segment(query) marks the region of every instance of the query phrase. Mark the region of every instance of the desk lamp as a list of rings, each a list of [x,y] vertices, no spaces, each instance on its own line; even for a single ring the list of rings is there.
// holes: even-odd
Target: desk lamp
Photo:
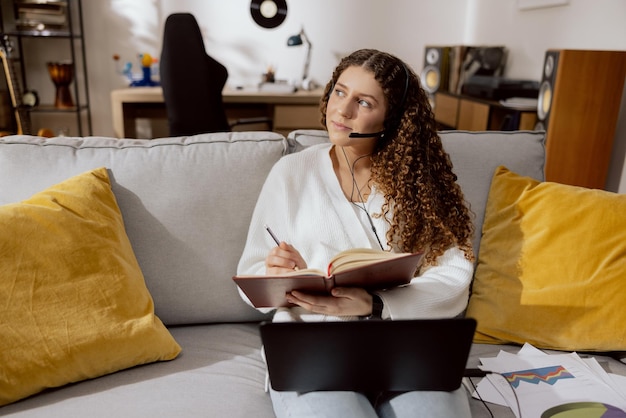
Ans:
[[[307,47],[307,51],[303,74],[301,86],[304,90],[310,90],[314,88],[313,82],[308,77],[309,68],[310,64],[311,51],[312,45],[309,39],[306,35],[303,28],[298,34],[289,37],[287,41],[287,46],[299,46],[306,42]]]

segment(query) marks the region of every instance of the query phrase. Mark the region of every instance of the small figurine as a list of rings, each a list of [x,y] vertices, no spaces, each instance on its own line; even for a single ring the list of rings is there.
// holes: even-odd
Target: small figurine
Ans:
[[[272,83],[275,82],[275,70],[273,66],[269,65],[266,72],[264,73],[263,74],[262,82],[268,83]]]
[[[117,68],[117,72],[122,74],[128,78],[130,87],[149,86],[157,86],[161,84],[157,81],[152,80],[152,73],[154,65],[159,61],[147,53],[138,55],[141,64],[142,72],[141,76],[134,75],[132,72],[132,63],[127,61],[122,69]],[[113,57],[113,60],[116,61],[116,68],[121,57],[116,53]]]

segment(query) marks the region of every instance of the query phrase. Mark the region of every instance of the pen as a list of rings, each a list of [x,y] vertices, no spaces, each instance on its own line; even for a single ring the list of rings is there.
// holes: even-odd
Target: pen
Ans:
[[[264,225],[264,227],[270,235],[272,238],[276,243],[276,245],[280,245],[280,241],[273,232],[268,225]]]
[[[280,245],[280,241],[270,228],[268,225],[264,225],[264,227],[269,234],[275,242],[278,247]],[[297,265],[292,269],[298,271],[299,269]]]

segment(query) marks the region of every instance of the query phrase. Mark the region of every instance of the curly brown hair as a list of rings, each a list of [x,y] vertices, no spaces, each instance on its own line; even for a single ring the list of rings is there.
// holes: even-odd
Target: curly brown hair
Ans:
[[[413,252],[426,251],[426,265],[433,265],[437,257],[452,246],[459,246],[469,261],[474,259],[471,240],[474,232],[471,213],[459,185],[449,156],[443,148],[427,95],[420,85],[419,78],[405,63],[393,55],[373,49],[360,49],[343,58],[334,71],[331,79],[326,86],[320,105],[322,126],[326,126],[326,112],[329,96],[337,80],[347,67],[358,66],[370,71],[381,86],[387,101],[387,110],[384,123],[385,132],[379,140],[372,155],[371,182],[384,195],[385,201],[382,214],[391,226],[385,238],[388,244],[399,251]]]

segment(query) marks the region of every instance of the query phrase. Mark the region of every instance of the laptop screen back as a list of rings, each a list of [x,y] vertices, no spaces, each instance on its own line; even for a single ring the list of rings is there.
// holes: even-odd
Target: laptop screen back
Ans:
[[[387,321],[311,322],[263,323],[260,328],[272,387],[279,391],[356,391],[360,392],[430,390],[452,391],[460,387],[469,354],[476,325],[476,320],[469,318]]]

